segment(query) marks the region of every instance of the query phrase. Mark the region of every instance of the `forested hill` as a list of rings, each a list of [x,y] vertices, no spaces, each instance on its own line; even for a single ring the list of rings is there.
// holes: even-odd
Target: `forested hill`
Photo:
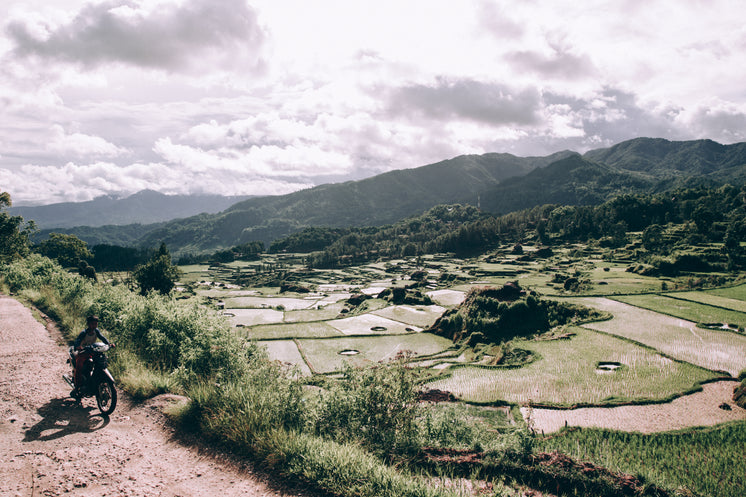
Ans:
[[[124,198],[104,196],[85,202],[66,202],[41,206],[15,207],[8,208],[9,214],[20,216],[27,220],[33,220],[39,229],[81,226],[97,227],[107,225],[148,224],[192,216],[202,213],[215,213],[220,212],[232,205],[247,198],[246,196],[194,195],[167,195],[150,190],[144,190]]]
[[[142,235],[130,243],[151,248],[165,242],[173,252],[209,252],[257,240],[267,244],[309,226],[347,227],[384,225],[421,213],[436,205],[456,203],[478,205],[486,212],[502,214],[548,203],[574,205],[596,205],[622,193],[654,193],[687,186],[731,184],[741,186],[746,180],[746,143],[723,145],[707,140],[676,142],[660,139],[638,138],[607,148],[590,151],[583,155],[567,151],[544,157],[521,158],[508,154],[492,154],[463,156],[418,168],[394,171],[359,181],[325,185],[281,196],[251,198],[236,204],[219,214],[204,214],[155,226],[137,228]],[[100,241],[91,229],[83,230],[64,230],[92,243]],[[120,239],[115,233],[107,231],[109,238]]]
[[[362,180],[321,186],[281,196],[248,199],[215,216],[203,216],[170,223],[147,234],[141,241],[144,246],[154,246],[163,241],[170,247],[196,251],[210,250],[260,240],[267,243],[309,226],[356,226],[389,224],[444,203],[477,203],[479,192],[489,185],[495,185],[509,177],[520,175],[574,154],[570,152],[560,152],[546,157],[518,157],[508,154],[468,155],[417,168],[393,171]]]

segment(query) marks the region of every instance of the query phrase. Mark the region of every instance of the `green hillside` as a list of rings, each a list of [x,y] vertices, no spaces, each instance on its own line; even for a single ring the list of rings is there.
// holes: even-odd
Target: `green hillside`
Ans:
[[[342,227],[387,225],[424,212],[436,205],[459,203],[478,206],[486,213],[503,214],[546,204],[579,205],[597,205],[621,194],[658,193],[684,187],[716,186],[728,183],[740,186],[746,177],[746,143],[722,145],[710,140],[675,142],[661,139],[637,138],[607,148],[589,151],[583,155],[567,151],[543,157],[518,157],[508,154],[468,155],[417,168],[393,171],[359,181],[323,185],[281,196],[254,197],[240,202],[217,214],[202,214],[156,225],[130,226],[117,227],[64,229],[55,231],[71,233],[92,244],[108,240],[126,241],[128,245],[152,247],[164,242],[177,254],[210,252],[253,241],[263,241],[267,247],[273,241],[311,226]]]

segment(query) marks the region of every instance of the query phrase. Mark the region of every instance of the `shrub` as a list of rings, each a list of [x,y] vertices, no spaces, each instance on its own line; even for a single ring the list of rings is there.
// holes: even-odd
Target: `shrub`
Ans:
[[[347,365],[343,371],[343,378],[333,384],[329,390],[321,394],[314,422],[315,433],[324,437],[336,440],[357,440],[380,455],[387,456],[412,450],[417,444],[417,428],[415,424],[415,418],[418,412],[416,380],[414,373],[400,361],[368,368],[357,368]]]

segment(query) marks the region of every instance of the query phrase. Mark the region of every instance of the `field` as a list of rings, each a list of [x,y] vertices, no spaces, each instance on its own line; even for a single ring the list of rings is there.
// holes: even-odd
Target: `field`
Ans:
[[[577,301],[614,313],[613,320],[586,324],[587,328],[601,331],[629,339],[653,348],[671,357],[715,371],[723,371],[735,377],[746,367],[746,336],[729,331],[697,328],[696,323],[612,300],[601,298],[584,298]],[[659,302],[680,302],[666,297],[655,298],[647,295],[638,298],[624,297],[627,301]]]
[[[746,336],[734,328],[746,326],[746,285],[699,290],[687,289],[687,278],[658,278],[629,272],[629,262],[603,259],[599,252],[575,245],[557,249],[551,258],[519,260],[508,248],[489,257],[467,260],[438,256],[384,261],[340,269],[305,271],[292,255],[285,255],[285,274],[299,273],[293,282],[310,290],[304,293],[280,292],[276,285],[233,285],[230,275],[251,274],[253,265],[236,263],[223,268],[191,266],[187,277],[198,298],[228,315],[235,333],[265,346],[270,356],[308,378],[320,375],[335,379],[346,364],[368,368],[403,356],[410,367],[431,378],[421,390],[438,389],[456,395],[457,402],[430,405],[424,419],[454,419],[454,427],[466,423],[482,434],[497,433],[515,426],[528,426],[553,437],[536,437],[535,443],[544,450],[559,448],[570,454],[674,488],[683,485],[704,495],[735,497],[743,484],[732,480],[744,461],[733,459],[746,424],[746,411],[732,403],[733,378],[746,368]],[[513,339],[511,347],[531,351],[531,361],[519,367],[488,366],[490,356],[425,331],[447,310],[459,306],[471,288],[503,285],[510,280],[550,298],[594,307],[612,313],[612,319],[556,329],[559,339]],[[377,295],[387,288],[414,286],[432,299],[435,304],[395,304]],[[574,291],[565,290],[562,281],[572,276],[583,283]],[[427,280],[415,286],[408,274],[425,269]],[[358,293],[371,297],[353,305],[349,299]],[[723,438],[723,450],[703,447]],[[713,490],[720,483],[730,486],[724,494]],[[701,466],[692,453],[704,454]]]
[[[408,351],[420,356],[435,354],[450,348],[453,344],[449,340],[426,333],[417,333],[398,336],[392,335],[377,337],[352,337],[321,339],[302,339],[297,341],[301,350],[312,370],[317,373],[329,373],[341,370],[345,362],[355,365],[364,366],[392,360],[400,353]]]
[[[746,327],[746,313],[722,307],[717,307],[703,303],[707,300],[714,300],[711,296],[706,295],[700,299],[691,292],[686,294],[681,298],[671,298],[679,294],[657,295],[653,294],[643,295],[617,296],[613,299],[643,308],[677,317],[697,323],[729,324],[742,328]],[[721,298],[719,303],[726,303]]]
[[[623,402],[663,401],[691,390],[703,381],[715,378],[714,374],[688,364],[677,362],[629,342],[581,328],[570,328],[576,335],[568,340],[544,341],[516,341],[514,346],[534,351],[540,358],[522,368],[508,369],[467,366],[454,369],[451,377],[430,383],[427,387],[450,391],[467,402],[492,403],[500,402],[545,404],[569,406],[578,404],[611,405]],[[598,369],[601,362],[617,363],[621,366],[611,371]]]

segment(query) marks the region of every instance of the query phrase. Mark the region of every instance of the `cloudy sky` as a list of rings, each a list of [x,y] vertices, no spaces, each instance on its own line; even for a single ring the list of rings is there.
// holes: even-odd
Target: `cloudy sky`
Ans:
[[[169,193],[280,194],[323,183],[363,178],[393,169],[414,167],[465,154],[507,152],[519,155],[543,155],[563,149],[587,151],[641,135],[675,140],[709,138],[725,144],[746,140],[746,11],[741,0],[582,0],[461,0],[2,0],[0,18],[0,191],[9,191],[16,205],[88,200],[104,194],[125,195],[147,188]]]

